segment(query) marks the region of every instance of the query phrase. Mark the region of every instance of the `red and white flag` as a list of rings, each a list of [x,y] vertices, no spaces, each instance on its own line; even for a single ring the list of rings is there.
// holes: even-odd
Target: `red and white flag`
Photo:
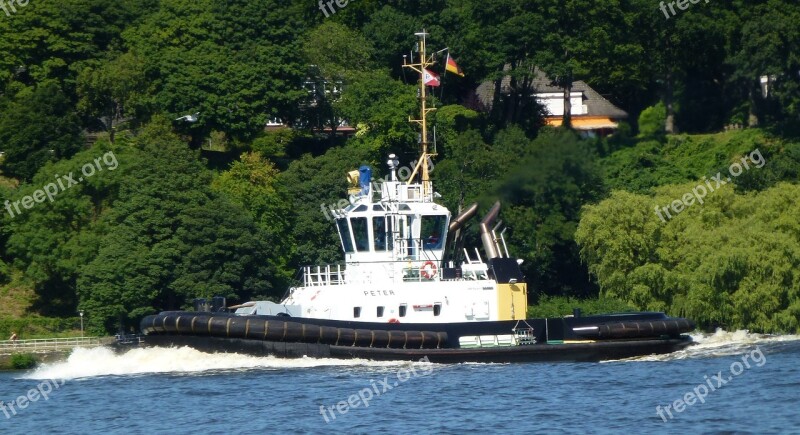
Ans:
[[[440,79],[438,75],[426,69],[424,69],[423,80],[425,85],[430,86],[440,86]]]

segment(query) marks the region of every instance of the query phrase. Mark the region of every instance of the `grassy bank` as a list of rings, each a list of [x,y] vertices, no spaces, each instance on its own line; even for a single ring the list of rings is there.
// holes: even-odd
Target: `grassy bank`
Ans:
[[[54,338],[77,337],[81,336],[80,325],[80,318],[54,318],[35,316],[29,316],[20,318],[6,318],[0,317],[0,340],[4,340],[9,338],[12,332],[16,332],[18,338],[22,340],[44,338]]]

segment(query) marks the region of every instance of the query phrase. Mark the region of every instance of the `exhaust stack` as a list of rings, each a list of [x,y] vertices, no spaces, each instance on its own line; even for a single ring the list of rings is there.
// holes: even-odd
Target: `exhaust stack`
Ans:
[[[487,260],[501,257],[499,248],[494,239],[492,227],[491,228],[498,216],[500,208],[500,203],[498,200],[492,207],[480,223],[481,238],[487,258]]]
[[[476,214],[478,207],[478,203],[472,203],[469,207],[459,214],[456,218],[452,220],[449,226],[449,232],[453,232],[462,228],[464,224]]]

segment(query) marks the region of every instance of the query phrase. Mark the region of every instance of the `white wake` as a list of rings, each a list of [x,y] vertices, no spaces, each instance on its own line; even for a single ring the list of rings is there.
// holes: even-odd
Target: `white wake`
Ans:
[[[390,361],[382,362],[359,359],[328,359],[308,358],[288,359],[273,357],[259,357],[230,353],[204,353],[188,347],[172,348],[138,348],[119,353],[104,347],[75,349],[65,361],[44,364],[21,377],[29,379],[73,379],[106,376],[122,376],[164,373],[198,373],[218,371],[268,370],[297,369],[320,367],[362,367],[376,369],[407,366],[408,362]],[[691,358],[709,358],[741,354],[759,345],[800,340],[800,335],[773,335],[753,334],[743,330],[732,332],[718,330],[712,334],[691,334],[695,344],[683,350],[667,354],[630,358],[625,361],[667,361]]]
[[[800,340],[800,335],[772,335],[751,333],[746,330],[741,330],[730,332],[719,329],[715,332],[710,334],[702,333],[695,333],[689,334],[696,343],[682,350],[667,354],[629,358],[628,361],[667,361],[691,358],[709,358],[736,355],[753,349],[757,346],[785,342],[796,341]]]
[[[378,362],[359,359],[344,360],[307,358],[289,359],[270,357],[259,357],[230,353],[218,353],[210,354],[201,352],[188,347],[174,348],[161,348],[157,347],[133,349],[123,353],[116,353],[109,348],[99,347],[95,348],[76,348],[65,361],[43,364],[24,376],[29,379],[72,379],[105,376],[120,376],[165,373],[198,373],[212,371],[233,371],[259,369],[271,370],[335,366],[398,367],[409,363],[397,362]]]

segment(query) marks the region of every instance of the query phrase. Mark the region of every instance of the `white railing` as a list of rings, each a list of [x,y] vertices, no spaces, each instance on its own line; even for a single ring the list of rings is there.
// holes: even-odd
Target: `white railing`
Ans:
[[[339,285],[344,284],[344,270],[341,265],[328,265],[324,266],[307,266],[303,268],[303,278],[304,286],[318,286]]]
[[[93,347],[108,344],[108,338],[90,337],[73,337],[69,338],[34,339],[28,340],[10,340],[0,341],[0,354],[10,354],[24,352],[30,352],[34,353],[39,352],[53,351],[70,350],[76,347]]]
[[[382,199],[394,202],[433,202],[433,187],[430,181],[422,183],[408,183],[395,181],[382,183]]]

